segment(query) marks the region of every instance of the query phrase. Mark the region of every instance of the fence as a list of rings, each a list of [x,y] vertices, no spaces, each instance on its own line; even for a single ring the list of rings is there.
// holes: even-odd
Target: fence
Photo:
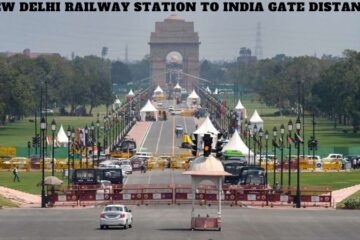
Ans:
[[[114,185],[103,189],[101,186],[84,185],[86,186],[72,186],[52,192],[50,190],[48,198],[51,206],[81,206],[114,203],[121,203],[131,205],[166,204],[190,204],[192,201],[192,193],[191,186],[187,185]],[[287,206],[293,206],[294,199],[296,199],[296,188],[277,191],[273,189],[262,186],[240,186],[224,185],[221,194],[222,203],[229,205],[241,205],[245,204],[249,205],[272,206],[280,205]],[[331,187],[301,187],[301,201],[303,207],[310,206],[314,206],[331,207],[332,200]],[[207,185],[203,185],[196,188],[195,199],[195,203],[199,205],[209,205],[218,203],[219,196],[218,191],[215,186]]]

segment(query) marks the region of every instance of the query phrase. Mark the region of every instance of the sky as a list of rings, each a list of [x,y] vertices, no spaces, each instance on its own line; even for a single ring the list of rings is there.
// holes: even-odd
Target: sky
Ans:
[[[289,56],[315,55],[321,57],[324,53],[340,57],[344,49],[352,49],[360,51],[360,13],[318,12],[232,12],[198,12],[180,12],[176,13],[187,21],[193,21],[201,43],[200,48],[200,59],[219,60],[235,60],[241,47],[248,47],[254,52],[256,37],[256,28],[258,21],[261,25],[261,43],[263,50],[263,58],[270,58],[278,54],[285,54]],[[148,43],[150,38],[150,33],[155,31],[155,21],[162,21],[172,13],[170,12],[146,12],[86,13],[71,13],[67,12],[47,13],[14,12],[8,13],[0,11],[0,52],[21,52],[27,47],[33,52],[46,52],[59,53],[64,56],[70,58],[72,52],[79,56],[90,55],[100,55],[102,47],[105,46],[109,48],[108,58],[123,60],[125,56],[125,46],[128,45],[128,56],[130,61],[142,59],[150,51]],[[264,6],[267,7],[267,1],[262,1]]]

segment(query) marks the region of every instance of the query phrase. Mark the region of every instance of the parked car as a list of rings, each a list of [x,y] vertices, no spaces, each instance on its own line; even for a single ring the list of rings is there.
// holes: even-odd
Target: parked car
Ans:
[[[120,166],[122,170],[128,174],[132,174],[133,168],[132,170],[131,161],[129,160],[123,160],[120,162]]]
[[[326,157],[322,159],[322,162],[327,162],[338,161],[342,161],[343,157],[343,155],[341,154],[332,153],[330,154]]]
[[[106,228],[106,229],[111,226],[121,226],[125,228],[123,229],[131,228],[133,225],[133,217],[130,209],[123,205],[106,205],[100,215],[100,229],[102,229]]]
[[[42,114],[53,115],[54,114],[54,110],[50,109],[43,109],[42,112]]]

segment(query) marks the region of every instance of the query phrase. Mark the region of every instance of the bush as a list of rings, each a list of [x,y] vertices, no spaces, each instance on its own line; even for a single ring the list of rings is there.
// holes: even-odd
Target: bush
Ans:
[[[349,199],[345,201],[344,204],[344,208],[347,209],[360,209],[360,199]]]

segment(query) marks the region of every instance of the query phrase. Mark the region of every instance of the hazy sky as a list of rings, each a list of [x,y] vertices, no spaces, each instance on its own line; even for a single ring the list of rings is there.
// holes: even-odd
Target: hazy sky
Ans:
[[[176,13],[189,21],[194,21],[196,30],[199,34],[201,43],[200,48],[200,57],[212,60],[232,60],[237,56],[240,48],[244,46],[254,49],[255,45],[256,29],[257,22],[261,23],[262,44],[264,58],[272,57],[280,52],[290,56],[330,54],[340,56],[344,49],[352,49],[360,51],[360,13],[312,13],[306,12],[302,13],[264,12],[260,13],[248,12],[229,13],[225,12],[200,12]],[[0,52],[19,52],[28,47],[34,52],[55,52],[67,57],[71,57],[71,51],[80,56],[92,54],[99,55],[103,46],[108,46],[110,59],[124,59],[125,53],[125,45],[128,45],[130,60],[138,60],[150,52],[148,43],[150,34],[155,29],[155,21],[161,21],[172,13],[119,12],[115,13],[21,13],[17,12],[7,13],[0,11]],[[267,1],[263,1],[265,7]]]

